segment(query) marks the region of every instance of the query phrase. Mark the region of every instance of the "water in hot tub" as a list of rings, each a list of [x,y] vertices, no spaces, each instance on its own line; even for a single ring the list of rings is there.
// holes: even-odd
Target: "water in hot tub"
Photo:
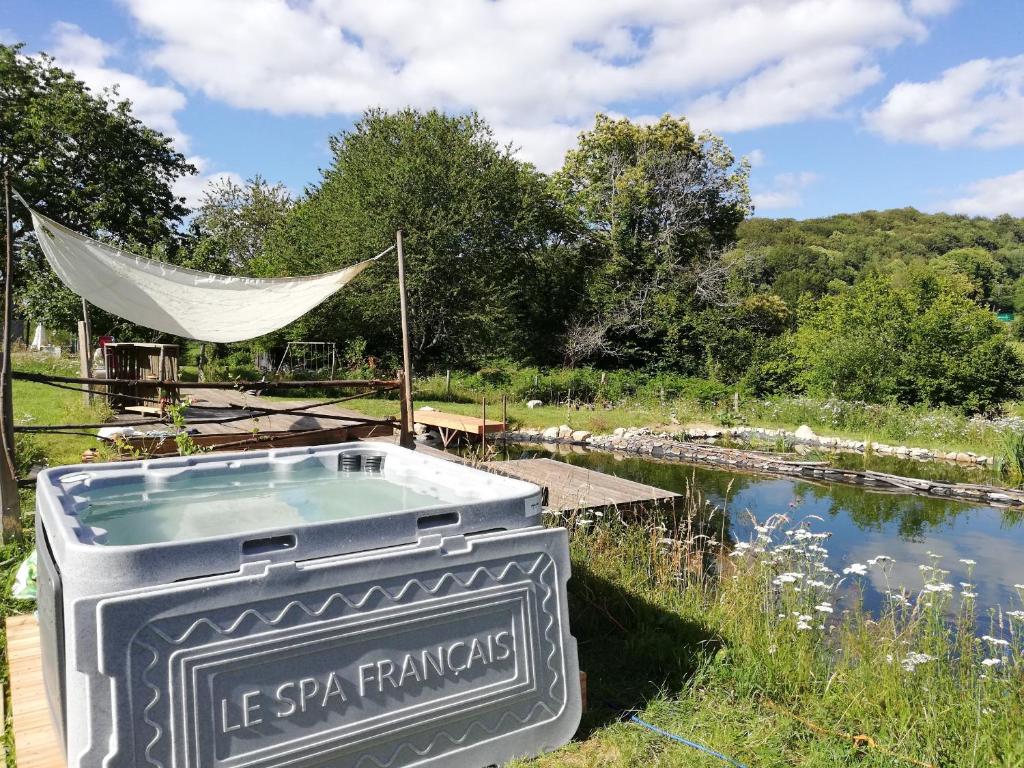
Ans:
[[[213,473],[208,477],[187,477],[163,484],[151,482],[93,488],[88,491],[79,519],[98,533],[97,544],[126,545],[189,540],[379,515],[459,501],[458,492],[439,487],[425,479],[393,479],[371,472],[336,472],[317,466],[290,468],[287,472],[261,471],[234,477],[227,473]]]

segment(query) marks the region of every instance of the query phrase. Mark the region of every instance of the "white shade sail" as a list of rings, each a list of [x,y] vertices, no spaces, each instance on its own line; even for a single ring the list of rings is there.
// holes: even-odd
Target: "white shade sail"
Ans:
[[[139,325],[190,339],[222,343],[246,340],[280,329],[314,308],[354,278],[381,255],[335,272],[298,278],[256,278],[220,275],[175,266],[129,253],[79,234],[30,208],[37,237],[47,261],[64,284],[94,305]]]

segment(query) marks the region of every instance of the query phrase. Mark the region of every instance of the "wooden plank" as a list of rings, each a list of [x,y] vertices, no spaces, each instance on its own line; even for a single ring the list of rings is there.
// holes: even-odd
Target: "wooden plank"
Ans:
[[[44,690],[38,625],[34,614],[9,617],[6,622],[7,644],[12,706],[12,716],[17,768],[65,768],[65,762],[58,735],[54,729]]]
[[[489,420],[485,421],[479,417],[450,413],[434,410],[418,410],[414,412],[413,419],[415,423],[451,430],[455,430],[469,434],[479,436],[485,433],[505,432],[506,426],[502,421]]]
[[[123,408],[124,411],[142,415],[158,417],[162,415],[162,409],[156,406],[142,405],[130,405]]]

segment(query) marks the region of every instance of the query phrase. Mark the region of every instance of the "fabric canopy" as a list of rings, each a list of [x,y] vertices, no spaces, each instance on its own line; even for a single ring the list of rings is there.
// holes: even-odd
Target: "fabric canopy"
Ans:
[[[353,279],[384,253],[339,271],[306,277],[265,279],[222,275],[183,268],[132,254],[76,233],[29,207],[38,239],[47,260],[63,283],[92,304],[139,325],[195,340],[224,343],[246,340],[280,329],[312,309]]]

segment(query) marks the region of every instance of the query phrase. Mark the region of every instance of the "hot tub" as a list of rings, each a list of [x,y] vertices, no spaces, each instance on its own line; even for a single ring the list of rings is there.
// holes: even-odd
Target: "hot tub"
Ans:
[[[323,766],[488,765],[554,748],[568,741],[580,721],[580,696],[575,642],[569,633],[565,591],[569,568],[566,532],[541,526],[540,490],[533,485],[384,444],[351,444],[57,468],[39,474],[37,504],[40,621],[47,696],[71,767],[253,768]]]

